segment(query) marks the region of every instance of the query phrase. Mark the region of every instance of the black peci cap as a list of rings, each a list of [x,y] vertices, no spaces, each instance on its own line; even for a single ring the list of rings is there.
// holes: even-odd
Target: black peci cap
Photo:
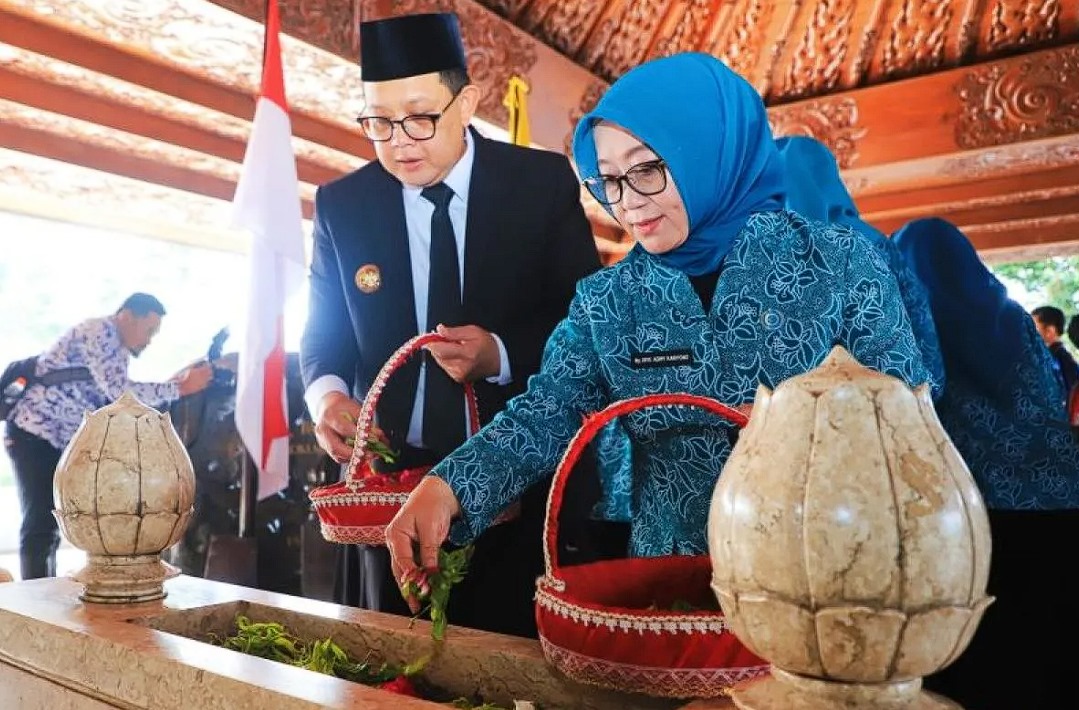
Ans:
[[[457,17],[454,13],[427,13],[401,16],[361,23],[360,28],[360,60],[363,82],[387,81],[455,69],[468,69]]]

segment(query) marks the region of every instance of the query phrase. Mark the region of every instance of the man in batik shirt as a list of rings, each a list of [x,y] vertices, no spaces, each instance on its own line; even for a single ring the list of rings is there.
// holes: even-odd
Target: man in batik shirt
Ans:
[[[114,315],[86,320],[68,331],[38,358],[35,375],[39,378],[48,373],[71,368],[85,368],[86,377],[51,385],[32,383],[12,410],[6,425],[5,446],[13,465],[22,511],[20,534],[20,563],[23,580],[55,575],[59,533],[53,515],[53,475],[63,450],[75,434],[85,412],[95,410],[114,401],[127,390],[148,406],[159,407],[205,388],[213,376],[208,363],[186,368],[169,381],[161,383],[135,383],[128,378],[129,358],[140,355],[159,330],[165,309],[159,300],[149,294],[137,293],[127,298]]]

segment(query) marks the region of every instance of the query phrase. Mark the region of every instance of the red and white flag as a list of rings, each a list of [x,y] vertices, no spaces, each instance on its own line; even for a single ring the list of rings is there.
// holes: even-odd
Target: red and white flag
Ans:
[[[296,163],[291,141],[291,128],[285,96],[279,38],[279,18],[276,0],[268,0],[262,84],[241,173],[233,203],[233,225],[250,231],[251,243],[245,332],[240,352],[235,420],[240,436],[258,469],[258,496],[260,500],[288,486],[288,444],[289,428],[283,324],[285,302],[302,287],[305,270],[302,219]]]

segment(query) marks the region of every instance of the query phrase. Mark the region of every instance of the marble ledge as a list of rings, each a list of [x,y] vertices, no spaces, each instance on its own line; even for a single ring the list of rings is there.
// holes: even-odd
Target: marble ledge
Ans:
[[[420,622],[410,629],[409,619],[183,576],[166,583],[169,594],[164,600],[133,605],[88,605],[78,599],[82,586],[68,579],[49,579],[0,585],[0,707],[8,708],[7,699],[22,699],[14,708],[60,710],[103,710],[109,708],[169,710],[195,707],[204,710],[306,710],[316,708],[368,708],[372,710],[403,710],[446,707],[233,652],[196,640],[234,614],[237,603],[268,611],[288,625],[309,620],[308,632],[313,638],[331,634],[341,642],[377,638],[413,659],[429,645],[429,625]],[[676,708],[678,702],[617,695],[573,684],[547,666],[537,642],[460,628],[452,628],[442,673],[452,673],[456,658],[470,659],[473,674],[530,688],[521,698],[538,700],[542,710],[581,708]],[[723,700],[690,704],[692,710],[727,710],[735,706]]]

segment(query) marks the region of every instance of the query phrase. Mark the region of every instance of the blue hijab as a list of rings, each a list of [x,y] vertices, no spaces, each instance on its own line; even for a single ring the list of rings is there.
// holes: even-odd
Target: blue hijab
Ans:
[[[884,235],[860,218],[859,213],[841,178],[838,165],[832,153],[824,144],[810,137],[796,136],[779,138],[775,141],[781,159],[786,180],[785,207],[808,219],[845,225],[864,235],[877,245],[885,240]]]
[[[683,244],[657,258],[691,276],[716,272],[752,213],[782,209],[783,174],[762,101],[752,86],[714,57],[700,53],[684,53],[641,64],[624,75],[610,87],[593,111],[581,118],[575,130],[572,152],[582,178],[599,175],[593,130],[601,119],[616,124],[632,133],[665,161],[689,217],[689,236]]]
[[[951,223],[937,217],[911,221],[893,235],[892,240],[908,264],[927,290],[948,377],[959,373],[976,382],[981,391],[1005,396],[1017,371],[1029,358],[1023,345],[1035,331],[1033,321],[1023,307],[1008,297],[1006,287],[988,270],[965,235]]]

